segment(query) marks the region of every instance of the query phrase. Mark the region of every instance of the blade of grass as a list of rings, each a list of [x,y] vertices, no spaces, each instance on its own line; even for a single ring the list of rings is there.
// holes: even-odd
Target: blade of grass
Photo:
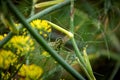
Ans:
[[[64,1],[65,0],[55,0],[53,1],[49,1],[38,3],[35,5],[35,8],[40,8],[50,6],[56,4],[57,4]]]
[[[85,73],[88,78],[91,79],[89,74],[86,68],[86,66],[83,58],[82,55],[79,50],[77,46],[76,42],[74,38],[71,38],[72,43],[75,50],[75,53],[78,58],[78,61],[81,68]]]
[[[96,80],[94,76],[90,62],[87,54],[86,49],[87,45],[85,48],[84,46],[83,53],[84,58],[86,65],[87,69],[90,76],[91,80]]]

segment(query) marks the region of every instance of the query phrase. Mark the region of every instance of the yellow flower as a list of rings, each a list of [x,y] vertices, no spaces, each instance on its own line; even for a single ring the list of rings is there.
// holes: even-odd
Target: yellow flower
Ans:
[[[43,51],[42,54],[42,55],[46,57],[50,57],[49,53],[47,51]]]
[[[29,80],[30,79],[37,79],[41,76],[43,72],[42,68],[34,64],[30,65],[25,65],[24,63],[23,65],[18,73],[18,75],[19,75],[23,77],[26,77],[24,78]]]
[[[0,40],[4,39],[3,38],[2,34],[1,36],[0,34]]]
[[[5,44],[4,48],[9,47],[11,49],[17,50],[16,51],[16,53],[22,55],[23,55],[28,52],[31,51],[35,50],[34,49],[34,43],[32,39],[31,40],[30,36],[24,36],[21,35],[17,36],[13,36],[11,40],[6,44]],[[21,53],[23,54],[20,54]]]
[[[0,35],[0,41],[4,39],[3,38],[7,36],[7,34],[3,34],[5,35]]]
[[[14,62],[15,63],[17,59],[17,58],[11,51],[3,50],[4,49],[0,50],[0,68],[7,69],[8,69],[11,64],[12,66]]]
[[[37,19],[35,20],[34,20],[31,22],[30,23],[32,27],[38,30],[39,34],[40,34],[45,37],[47,37],[49,35],[47,34],[51,32],[51,27],[47,22],[46,20],[41,20]]]

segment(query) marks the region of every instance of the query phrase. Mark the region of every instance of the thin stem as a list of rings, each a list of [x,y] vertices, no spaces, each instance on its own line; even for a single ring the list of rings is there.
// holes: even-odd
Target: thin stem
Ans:
[[[84,59],[86,64],[86,68],[90,76],[90,78],[88,79],[92,80],[96,80],[93,74],[92,68],[87,54],[86,49],[87,45],[85,48],[84,46],[83,53]]]
[[[15,72],[10,76],[8,80],[10,80],[16,75],[23,65],[25,61],[27,58],[27,56],[25,56],[25,59],[24,57],[22,62]]]
[[[75,53],[78,58],[79,65],[80,65],[82,69],[90,80],[90,76],[86,68],[85,63],[83,57],[78,48],[74,38],[71,38],[72,43],[75,50]]]
[[[71,4],[70,9],[71,10],[70,15],[70,30],[74,35],[74,0],[71,0]],[[80,52],[79,51],[79,50],[75,41],[74,36],[71,40],[74,48],[76,52],[76,54],[81,63],[84,64],[84,60]]]
[[[35,9],[35,6],[34,8],[36,1],[37,0],[33,0],[32,3],[32,5],[30,6],[32,6],[30,14],[30,17],[34,15],[35,11],[34,13]]]
[[[72,43],[75,50],[76,55],[78,58],[80,62],[81,67],[84,67],[84,60],[81,53],[80,52],[75,41],[74,37],[72,38],[71,39]],[[74,32],[74,0],[71,0],[70,11],[70,30],[73,34]]]
[[[13,4],[10,0],[7,0],[8,5],[9,7],[16,16],[24,26],[24,27],[28,28],[27,29],[33,37],[45,50],[49,52],[52,57],[63,67],[73,76],[78,80],[84,80],[84,78],[76,71],[67,63],[64,61],[64,59],[59,56],[56,52],[57,51],[54,51],[42,37],[42,36],[39,35],[27,22],[23,16]]]
[[[70,29],[73,34],[74,30],[74,0],[71,0],[70,11],[70,24],[71,28],[70,26],[71,29]]]
[[[64,33],[71,38],[73,38],[75,36],[70,32],[57,25],[49,21],[47,21],[51,26],[52,24],[53,29],[54,27],[55,29],[60,31]]]
[[[10,76],[8,80],[11,80],[18,72],[21,68],[24,63],[21,63],[17,70]]]
[[[107,40],[105,31],[102,29],[101,24],[98,20],[97,25],[97,26],[100,30],[103,35],[103,39],[104,39],[107,51],[108,57],[108,59],[110,59],[109,50],[108,41]]]
[[[40,8],[49,6],[57,4],[64,1],[65,0],[56,0],[52,1],[48,1],[37,3],[35,6],[35,8]]]
[[[2,48],[2,46],[8,42],[12,37],[14,33],[13,32],[9,32],[7,36],[1,41],[0,42],[0,48]]]
[[[107,33],[106,33],[111,42],[111,43],[115,48],[119,53],[120,51],[120,42],[118,38],[115,34],[116,33],[112,33],[112,32],[109,28]]]
[[[74,32],[74,0],[71,0],[71,4],[70,9],[71,10],[70,15],[70,27],[71,29],[70,30],[73,34]],[[75,41],[74,36],[71,40],[74,48],[77,56],[81,63],[84,64],[84,60],[81,53],[80,52]]]
[[[46,73],[45,76],[42,77],[42,80],[48,80],[46,79],[50,77],[48,76],[50,76],[56,72],[56,70],[61,70],[61,66],[59,64],[58,66],[51,70]]]
[[[85,64],[84,61],[84,60],[81,53],[80,52],[78,48],[74,38],[71,39],[74,49],[75,49],[75,51],[76,55],[81,63],[84,64]]]
[[[113,71],[109,79],[110,80],[114,80],[114,78],[118,71],[120,67],[120,62],[117,62],[114,69],[113,70]]]
[[[95,80],[93,73],[91,70],[91,65],[86,63],[85,64],[85,60],[79,50],[78,46],[77,45],[74,37],[71,38],[71,39],[73,46],[75,50],[76,55],[78,58],[79,65],[80,65],[83,70],[86,74],[89,79],[91,80]],[[71,4],[70,9],[71,10],[70,13],[70,30],[73,34],[74,32],[74,0],[71,0]],[[87,61],[88,62],[89,62],[88,58]],[[86,53],[86,55],[87,55],[87,54]],[[93,78],[92,79],[92,77],[93,77]]]

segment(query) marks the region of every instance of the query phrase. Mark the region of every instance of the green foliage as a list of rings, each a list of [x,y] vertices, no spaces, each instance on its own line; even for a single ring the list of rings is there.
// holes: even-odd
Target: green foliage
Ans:
[[[70,71],[66,72],[63,68],[67,70],[62,63],[57,59],[53,56],[55,52],[51,50],[53,49],[56,51],[58,56],[63,58],[67,63],[64,65],[71,65],[75,69],[86,79],[92,80],[96,78],[96,80],[107,80],[105,79],[113,80],[119,78],[118,73],[119,75],[120,61],[119,57],[120,49],[120,38],[119,29],[120,24],[119,20],[120,16],[120,9],[119,11],[120,6],[119,1],[115,0],[98,0],[100,1],[94,0],[75,0],[74,3],[74,13],[73,11],[74,17],[73,22],[71,22],[70,8],[70,4],[64,6],[55,10],[50,13],[46,12],[42,16],[37,15],[37,19],[35,18],[31,23],[31,21],[37,13],[41,13],[46,8],[51,7],[39,8],[35,9],[34,5],[45,1],[23,0],[11,0],[13,3],[23,15],[26,18],[30,18],[25,21],[29,22],[27,24],[24,20],[23,22],[18,18],[14,17],[16,16],[12,9],[8,9],[8,1],[1,0],[0,3],[0,60],[0,79],[15,79],[32,80],[36,79],[41,80],[41,79],[46,80],[75,80],[75,76],[69,74]],[[48,21],[44,24],[41,23],[45,21],[36,22],[40,18]],[[32,26],[34,32],[32,33],[30,28],[23,28],[27,26]],[[43,36],[37,40],[35,34]],[[74,29],[73,33],[69,32],[72,26]],[[52,25],[51,27],[45,28],[46,24]],[[70,39],[69,33],[74,34]],[[47,42],[47,47],[43,44]],[[69,25],[72,23],[74,24],[73,26]],[[21,25],[16,26],[17,23]],[[8,16],[8,12],[10,13]],[[42,40],[44,40],[43,42],[42,44]],[[62,64],[62,68],[60,65]],[[33,75],[30,73],[34,73]],[[50,0],[45,0],[48,1]],[[70,0],[65,0],[68,1]],[[35,36],[30,36],[33,35]]]
[[[24,16],[29,17],[29,16],[31,13],[33,4],[33,0],[25,0],[17,1],[17,0],[14,2],[18,8],[24,15]]]

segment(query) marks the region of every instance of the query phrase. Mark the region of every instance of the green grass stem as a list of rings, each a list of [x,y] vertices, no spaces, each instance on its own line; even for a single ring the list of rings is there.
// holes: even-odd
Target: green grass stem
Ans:
[[[46,21],[51,25],[53,25],[51,26],[57,30],[59,30],[59,31],[64,33],[71,38],[73,38],[75,36],[70,32],[57,25],[49,21]]]
[[[9,32],[7,36],[1,41],[0,42],[0,48],[2,48],[2,46],[8,42],[12,37],[14,33],[13,32]]]
[[[119,70],[120,66],[120,62],[117,62],[114,69],[113,70],[113,71],[109,79],[110,80],[114,80],[115,75],[116,75]]]

